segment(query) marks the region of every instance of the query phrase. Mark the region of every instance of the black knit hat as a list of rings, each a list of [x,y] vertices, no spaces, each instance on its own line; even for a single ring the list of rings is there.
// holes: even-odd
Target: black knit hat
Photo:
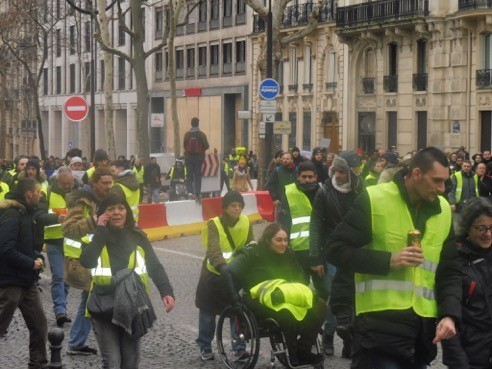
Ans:
[[[94,162],[99,162],[105,160],[109,160],[109,159],[108,155],[106,151],[102,149],[97,149],[94,154]]]
[[[40,165],[39,160],[34,158],[29,158],[26,164],[26,168],[29,167],[35,167],[39,175],[40,169]]]
[[[239,192],[235,190],[231,190],[224,195],[222,199],[222,209],[226,209],[231,203],[235,202],[239,202],[242,206],[244,209],[245,204],[244,199],[240,192]]]
[[[133,228],[135,226],[135,222],[133,217],[133,213],[124,195],[123,195],[118,192],[111,192],[108,196],[101,201],[97,209],[97,216],[100,217],[106,210],[110,206],[121,204],[125,206],[127,212],[125,224],[125,227],[129,227]]]

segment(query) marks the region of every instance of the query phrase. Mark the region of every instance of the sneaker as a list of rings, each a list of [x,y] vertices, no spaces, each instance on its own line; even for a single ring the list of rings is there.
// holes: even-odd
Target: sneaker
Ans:
[[[200,351],[200,356],[203,361],[207,361],[214,360],[214,354],[211,349],[204,349]]]
[[[67,354],[74,355],[96,355],[97,353],[97,349],[92,348],[88,346],[86,346],[84,347],[79,349],[71,348],[67,348]]]
[[[250,356],[250,355],[247,351],[243,350],[239,350],[235,352],[235,357],[236,361],[239,361],[248,359]]]
[[[58,313],[60,314],[56,314],[56,323],[58,327],[63,327],[64,323],[70,323],[73,321],[65,314],[67,313]]]

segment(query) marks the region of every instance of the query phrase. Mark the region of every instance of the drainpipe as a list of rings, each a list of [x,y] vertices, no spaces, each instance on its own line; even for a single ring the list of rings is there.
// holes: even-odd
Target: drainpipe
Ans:
[[[471,63],[472,61],[472,47],[471,42],[472,34],[470,29],[468,29],[468,46],[467,44],[468,52],[468,59],[467,63],[468,63],[467,86],[467,105],[466,110],[467,108],[467,114],[466,118],[467,122],[467,149],[470,150],[471,138],[471,91],[472,69]]]
[[[351,149],[348,145],[348,138],[349,122],[350,120],[348,114],[349,92],[348,87],[349,89],[349,48],[347,44],[343,45],[344,58],[343,73],[344,73],[343,100],[343,104],[342,108],[343,112],[342,131],[342,149],[347,150]]]

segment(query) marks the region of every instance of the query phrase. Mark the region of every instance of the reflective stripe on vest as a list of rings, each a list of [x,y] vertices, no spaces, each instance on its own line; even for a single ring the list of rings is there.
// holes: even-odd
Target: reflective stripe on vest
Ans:
[[[63,237],[62,231],[61,224],[57,223],[59,224],[55,224],[48,226],[44,226],[44,239],[49,240],[62,239]],[[48,213],[54,213],[52,209],[59,209],[66,208],[66,204],[65,200],[62,195],[51,191],[48,205],[49,207]]]
[[[123,191],[125,195],[125,197],[132,211],[135,222],[138,222],[139,214],[140,191],[139,189],[135,190],[131,190],[127,187],[123,185],[120,183],[115,182],[114,185],[118,185]]]
[[[309,287],[301,283],[297,283],[287,282],[283,279],[274,279],[261,282],[250,289],[251,298],[258,300],[261,304],[277,311],[285,309],[292,313],[295,319],[302,322],[308,311],[312,306],[313,302],[313,293]],[[279,289],[284,299],[284,302],[274,304],[272,301],[272,293],[277,289]]]
[[[76,258],[76,259],[80,258],[81,253],[82,241],[77,239],[73,239],[66,237],[65,236],[63,245],[64,255],[66,257]],[[88,218],[90,216],[90,212],[89,208],[85,206],[84,209],[84,217]],[[81,238],[81,239],[85,237],[90,237],[91,240],[93,236],[93,234],[89,234],[85,236]]]
[[[435,275],[439,261],[442,248],[451,228],[451,214],[450,207],[445,198],[438,196],[442,213],[431,216],[426,222],[425,231],[421,244],[425,263],[417,267],[392,270],[385,276],[355,273],[356,314],[387,310],[400,310],[412,308],[421,317],[437,317],[437,305],[435,297]],[[407,243],[407,233],[415,228],[407,205],[395,182],[367,187],[371,205],[372,239],[371,243],[363,247],[371,250],[398,253]]]
[[[463,187],[463,178],[461,170],[460,172],[455,172],[454,176],[456,179],[455,200],[456,204],[460,203]],[[474,174],[473,177],[474,182],[475,186],[475,197],[479,197],[479,190],[478,192],[479,185],[478,180],[479,182],[478,175]]]
[[[309,250],[309,241],[310,215],[312,210],[312,206],[307,196],[303,192],[298,189],[296,184],[294,183],[285,186],[285,192],[290,211],[292,222],[290,233],[290,245],[294,251],[300,251]]]
[[[246,244],[249,232],[250,224],[248,217],[242,213],[237,223],[232,227],[228,227],[231,236],[237,250]],[[232,259],[234,250],[230,244],[219,217],[215,217],[211,219],[213,221],[217,228],[219,236],[219,245],[226,263],[229,263]],[[206,224],[201,230],[202,241],[206,248],[208,248],[208,225]],[[210,262],[207,257],[207,269],[214,274],[220,274]]]

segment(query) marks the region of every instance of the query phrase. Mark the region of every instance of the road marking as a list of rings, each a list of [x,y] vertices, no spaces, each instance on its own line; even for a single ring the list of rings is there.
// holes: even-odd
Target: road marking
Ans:
[[[154,250],[163,251],[161,252],[166,252],[178,255],[192,258],[196,259],[201,260],[204,258],[200,256],[199,256],[189,253],[177,251],[167,249],[157,248],[159,247],[154,247]]]

